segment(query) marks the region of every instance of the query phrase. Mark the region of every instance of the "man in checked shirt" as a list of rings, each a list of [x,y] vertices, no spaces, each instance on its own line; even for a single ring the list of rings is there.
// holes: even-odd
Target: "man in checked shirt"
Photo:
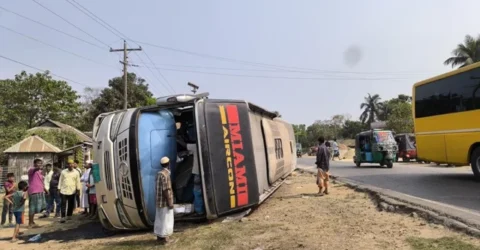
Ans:
[[[173,234],[174,220],[174,209],[173,193],[172,188],[170,166],[170,161],[168,157],[162,157],[161,162],[162,170],[158,172],[157,176],[156,199],[156,214],[154,226],[154,233],[157,237],[157,240],[162,244],[172,244],[176,242],[176,240],[170,240],[169,237]]]

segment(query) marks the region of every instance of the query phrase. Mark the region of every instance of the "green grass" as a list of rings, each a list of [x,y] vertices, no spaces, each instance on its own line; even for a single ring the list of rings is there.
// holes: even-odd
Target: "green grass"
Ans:
[[[444,237],[436,239],[430,239],[415,237],[411,237],[406,240],[411,246],[415,250],[480,250],[480,248],[468,243],[466,243],[459,239],[452,237]]]

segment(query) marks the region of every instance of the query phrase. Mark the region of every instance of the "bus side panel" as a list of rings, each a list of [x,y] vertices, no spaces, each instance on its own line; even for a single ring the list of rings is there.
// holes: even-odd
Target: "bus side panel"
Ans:
[[[465,164],[469,164],[468,153],[471,146],[475,143],[480,141],[480,132],[469,132],[467,133],[454,133],[445,135],[446,141],[447,157],[448,163]]]
[[[272,184],[284,175],[285,165],[285,161],[284,156],[286,150],[290,150],[286,143],[285,138],[282,139],[281,128],[282,124],[271,120],[267,118],[262,118],[262,126],[264,134],[264,141],[267,146],[268,162],[268,175],[269,183]],[[277,145],[277,143],[281,143],[283,145]]]
[[[206,129],[208,140],[209,155],[207,156],[210,160],[209,165],[204,165],[203,168],[211,168],[212,178],[211,179],[215,197],[215,205],[218,215],[222,215],[243,208],[258,204],[259,200],[259,193],[251,130],[250,129],[249,110],[246,103],[217,103],[207,100],[205,106]]]
[[[436,134],[430,135],[416,135],[417,147],[417,152],[418,158],[435,162],[447,162],[446,154],[445,141],[445,136],[442,134]]]
[[[256,113],[250,112],[249,117],[250,115],[250,123],[253,143],[254,151],[254,155],[256,164],[256,168],[258,183],[259,196],[261,195],[270,188],[267,175],[268,175],[267,171],[267,167],[266,150],[265,144],[263,139],[262,128],[261,124],[262,116]]]

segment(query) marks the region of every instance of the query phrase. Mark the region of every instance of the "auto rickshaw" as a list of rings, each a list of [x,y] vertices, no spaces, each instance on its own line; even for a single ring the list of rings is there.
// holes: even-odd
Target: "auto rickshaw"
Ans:
[[[358,168],[363,163],[379,163],[383,168],[386,164],[387,168],[392,168],[393,164],[396,160],[398,147],[392,132],[388,130],[373,129],[371,130],[362,132],[356,135],[355,142],[355,151],[354,162]]]
[[[395,139],[398,145],[397,159],[401,157],[404,162],[408,162],[412,159],[416,159],[417,157],[416,145],[415,136],[413,133],[405,133],[403,134],[399,134],[395,135]]]

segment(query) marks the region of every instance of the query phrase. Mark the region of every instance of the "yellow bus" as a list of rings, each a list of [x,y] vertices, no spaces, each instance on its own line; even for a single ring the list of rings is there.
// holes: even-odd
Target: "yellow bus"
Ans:
[[[416,137],[417,155],[418,160],[457,165],[471,165],[475,177],[480,180],[480,63],[476,63],[415,84],[412,90],[414,127]]]

